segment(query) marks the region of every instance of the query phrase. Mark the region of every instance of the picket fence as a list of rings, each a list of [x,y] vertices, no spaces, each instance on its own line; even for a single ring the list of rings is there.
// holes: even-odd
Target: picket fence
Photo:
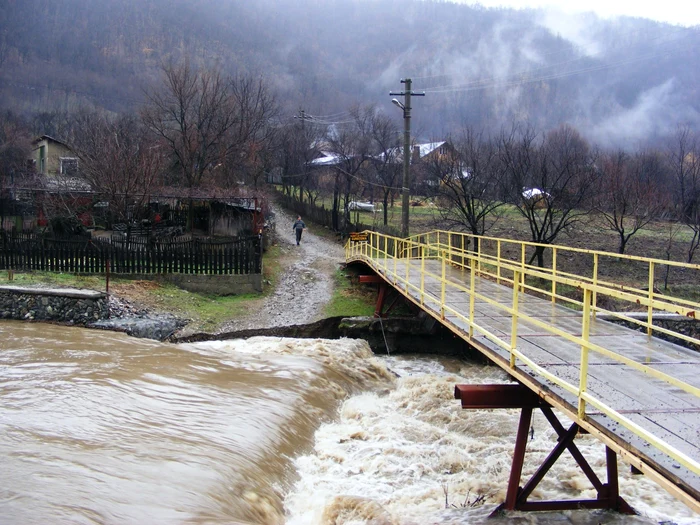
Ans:
[[[108,272],[122,274],[259,274],[262,270],[262,239],[258,236],[237,237],[223,242],[212,242],[189,240],[181,242],[131,242],[113,243],[109,240],[81,238],[68,240],[53,239],[25,234],[13,235],[6,234],[0,237],[0,270],[39,271],[90,274],[104,274]]]

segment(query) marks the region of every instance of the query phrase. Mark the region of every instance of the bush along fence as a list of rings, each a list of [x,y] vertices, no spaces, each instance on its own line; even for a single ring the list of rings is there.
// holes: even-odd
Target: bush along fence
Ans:
[[[262,270],[262,239],[258,236],[239,237],[220,242],[188,240],[183,242],[161,242],[153,240],[147,243],[113,243],[108,240],[90,239],[74,240],[59,240],[25,235],[19,237],[4,235],[0,237],[0,270],[64,272],[68,273],[165,274],[173,273],[210,275],[221,274],[259,274]]]

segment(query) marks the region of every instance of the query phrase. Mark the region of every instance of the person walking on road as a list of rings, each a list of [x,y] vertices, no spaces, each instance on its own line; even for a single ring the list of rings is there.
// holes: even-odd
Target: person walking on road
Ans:
[[[302,233],[306,228],[305,224],[301,218],[301,216],[297,216],[297,220],[294,222],[293,226],[293,230],[296,234],[296,244],[299,246],[302,235]]]

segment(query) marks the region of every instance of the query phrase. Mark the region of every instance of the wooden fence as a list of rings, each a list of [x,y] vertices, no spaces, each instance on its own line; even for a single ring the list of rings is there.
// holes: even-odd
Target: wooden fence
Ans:
[[[141,245],[132,244],[125,246],[98,239],[62,240],[33,237],[3,236],[0,240],[0,270],[41,271],[75,273],[90,273],[151,274],[181,273],[186,274],[259,274],[262,270],[262,240],[257,236],[240,237],[222,242],[197,242],[169,243],[153,242]]]

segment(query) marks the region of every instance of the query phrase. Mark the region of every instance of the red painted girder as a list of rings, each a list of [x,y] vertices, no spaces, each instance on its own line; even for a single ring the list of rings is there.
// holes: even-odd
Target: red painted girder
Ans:
[[[461,400],[462,408],[469,409],[489,409],[512,408],[535,408],[548,405],[538,397],[539,396],[524,386],[517,384],[497,384],[493,385],[455,385],[455,398]]]

